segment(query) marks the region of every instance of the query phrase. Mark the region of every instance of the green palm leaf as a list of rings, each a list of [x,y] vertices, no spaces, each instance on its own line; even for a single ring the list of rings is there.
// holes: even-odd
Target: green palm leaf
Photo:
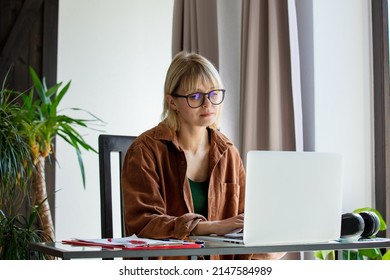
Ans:
[[[76,118],[63,114],[63,109],[60,115],[58,111],[58,107],[69,89],[71,82],[62,87],[62,83],[58,83],[49,88],[47,87],[45,79],[40,80],[34,69],[30,67],[30,73],[33,84],[33,91],[37,93],[38,99],[33,102],[32,94],[23,97],[23,102],[29,113],[27,115],[30,123],[34,123],[30,131],[30,136],[31,142],[36,141],[42,150],[52,148],[48,146],[57,135],[59,136],[75,149],[77,156],[83,180],[83,185],[85,188],[85,173],[81,151],[83,150],[97,152],[93,147],[88,144],[77,130],[79,128],[84,128],[93,129],[90,125],[94,123],[103,123],[100,119],[90,113],[78,108],[71,108],[71,111],[81,111],[86,113],[92,118],[86,119]]]
[[[29,69],[31,78],[35,89],[38,95],[40,100],[45,104],[49,103],[50,101],[50,99],[46,96],[45,91],[46,91],[44,86],[40,80],[37,74],[31,66]]]

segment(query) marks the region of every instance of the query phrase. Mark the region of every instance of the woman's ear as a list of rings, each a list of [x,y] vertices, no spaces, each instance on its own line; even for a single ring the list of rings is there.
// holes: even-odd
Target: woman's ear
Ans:
[[[173,97],[170,95],[166,95],[166,98],[167,102],[172,110],[177,112],[178,110],[177,104],[176,103],[174,97]]]

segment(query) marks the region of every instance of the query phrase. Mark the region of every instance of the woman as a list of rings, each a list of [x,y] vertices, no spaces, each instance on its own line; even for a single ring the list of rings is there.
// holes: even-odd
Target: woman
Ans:
[[[169,238],[184,239],[191,235],[204,235],[215,234],[222,235],[243,227],[245,171],[238,151],[231,141],[218,130],[218,122],[221,112],[225,91],[218,72],[208,60],[198,54],[181,52],[175,56],[168,70],[165,83],[163,118],[161,123],[140,135],[131,146],[126,155],[122,175],[122,180],[126,233],[148,238]]]

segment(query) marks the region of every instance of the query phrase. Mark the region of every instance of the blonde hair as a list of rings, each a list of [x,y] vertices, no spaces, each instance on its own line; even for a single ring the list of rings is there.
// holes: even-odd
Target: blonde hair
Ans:
[[[198,85],[201,84],[216,88],[223,88],[222,82],[219,73],[211,62],[202,56],[195,53],[179,52],[173,59],[168,69],[165,81],[164,90],[164,95],[162,119],[165,124],[172,129],[176,131],[180,129],[180,124],[176,112],[170,108],[167,96],[173,94],[179,89],[186,91],[196,90]],[[210,126],[209,128],[218,129],[219,119],[219,114],[215,123]]]

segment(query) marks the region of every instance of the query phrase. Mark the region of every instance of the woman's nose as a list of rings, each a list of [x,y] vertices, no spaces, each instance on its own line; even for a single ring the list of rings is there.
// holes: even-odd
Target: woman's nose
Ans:
[[[212,104],[209,98],[209,95],[204,95],[204,99],[203,102],[202,107],[208,107]]]

